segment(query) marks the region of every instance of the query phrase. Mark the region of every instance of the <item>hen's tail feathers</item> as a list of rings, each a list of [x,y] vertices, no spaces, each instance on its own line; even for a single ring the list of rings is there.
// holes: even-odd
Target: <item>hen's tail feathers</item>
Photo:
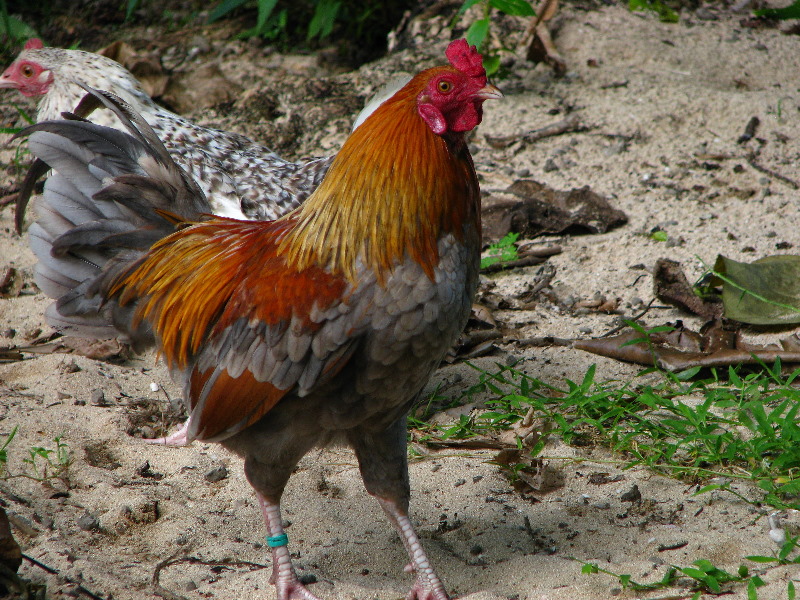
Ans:
[[[159,159],[165,164],[174,164],[169,153],[152,128],[130,105],[111,92],[96,90],[76,81],[87,93],[72,112],[65,112],[61,114],[65,120],[84,121],[97,108],[105,107],[111,110],[129,130],[133,137],[150,146]],[[26,209],[30,199],[34,192],[36,183],[49,169],[50,165],[39,156],[31,166],[22,184],[16,200],[15,209],[15,226],[17,233],[22,234]],[[193,179],[183,176],[190,198],[180,197],[175,199],[177,205],[171,210],[176,210],[187,218],[194,202],[193,198],[203,194]],[[27,135],[33,128],[28,128],[17,135]],[[210,212],[210,203],[203,211]]]
[[[121,308],[113,302],[105,303],[98,291],[147,251],[153,243],[173,232],[177,221],[196,220],[211,210],[207,200],[195,183],[172,160],[166,150],[147,123],[119,98],[108,93],[87,90],[101,103],[114,111],[133,135],[90,123],[74,115],[64,114],[67,120],[43,122],[24,129],[20,135],[28,135],[30,152],[55,171],[45,182],[43,196],[37,204],[38,219],[29,229],[30,244],[39,261],[36,266],[35,279],[41,290],[56,301],[46,311],[48,322],[57,329],[86,337],[110,338],[119,336],[119,329],[126,330],[130,341],[138,350],[153,343],[152,334],[144,329],[129,331],[132,308]]]

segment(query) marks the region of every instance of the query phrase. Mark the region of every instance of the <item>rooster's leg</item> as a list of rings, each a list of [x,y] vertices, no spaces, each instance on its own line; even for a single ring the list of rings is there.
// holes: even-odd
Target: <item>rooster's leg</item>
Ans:
[[[370,494],[376,497],[387,516],[399,533],[410,559],[410,563],[405,570],[415,573],[416,578],[413,586],[407,595],[406,600],[448,600],[449,597],[441,581],[435,572],[408,517],[410,490],[408,478],[406,438],[406,419],[402,418],[381,432],[354,430],[348,433],[348,438],[356,453],[365,487]]]
[[[400,509],[392,500],[378,497],[378,501],[386,514],[399,533],[411,561],[405,570],[416,573],[416,579],[412,588],[406,596],[406,600],[448,600],[449,598],[441,581],[431,565],[419,539],[405,511]]]
[[[273,569],[270,581],[276,588],[277,600],[320,600],[317,596],[313,595],[300,581],[294,569],[288,549],[283,528],[279,502],[272,502],[259,493],[257,494],[265,521],[268,543],[276,544],[271,547]],[[283,537],[283,544],[280,543]]]

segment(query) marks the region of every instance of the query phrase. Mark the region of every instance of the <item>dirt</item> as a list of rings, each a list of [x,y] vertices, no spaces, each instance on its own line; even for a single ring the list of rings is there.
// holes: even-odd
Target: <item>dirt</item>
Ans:
[[[517,341],[532,337],[584,338],[603,334],[653,299],[649,270],[661,256],[682,262],[691,282],[721,253],[742,262],[800,247],[797,206],[800,177],[800,56],[797,37],[775,28],[749,26],[747,16],[712,6],[684,12],[676,25],[616,6],[561,8],[555,40],[568,68],[564,78],[517,56],[499,85],[506,99],[486,105],[484,121],[470,143],[485,195],[496,195],[519,179],[532,179],[562,191],[587,186],[627,215],[628,223],[597,235],[551,235],[535,239],[537,245],[559,244],[563,251],[546,262],[557,271],[545,294],[523,308],[494,310],[504,335],[491,354],[472,361],[486,370],[513,363],[530,375],[562,388],[597,364],[597,380],[632,380],[640,368],[563,347],[531,347]],[[27,449],[66,443],[74,459],[61,477],[43,482],[19,476],[0,481],[0,496],[25,554],[60,573],[56,576],[25,560],[20,572],[27,580],[46,584],[50,598],[86,597],[74,582],[102,598],[141,600],[158,597],[151,584],[153,577],[176,598],[273,598],[259,510],[238,460],[214,444],[197,443],[185,448],[154,447],[135,436],[170,428],[179,391],[152,355],[111,363],[71,354],[26,352],[23,359],[0,364],[0,434],[20,427],[8,451],[8,472],[33,474]],[[669,564],[687,565],[701,558],[734,573],[747,555],[770,555],[777,548],[768,536],[767,512],[727,494],[693,495],[698,486],[657,475],[644,468],[623,469],[625,459],[594,446],[572,447],[553,439],[543,453],[564,485],[525,500],[491,462],[495,450],[430,450],[411,464],[412,516],[430,556],[453,597],[569,600],[638,597],[608,575],[585,576],[577,559],[647,582],[660,580]],[[397,37],[400,49],[386,58],[346,73],[313,55],[285,55],[245,42],[227,42],[204,30],[177,37],[173,49],[158,49],[153,31],[140,33],[138,50],[159,56],[177,85],[200,70],[238,91],[186,114],[206,124],[240,131],[294,157],[336,152],[365,98],[400,70],[412,71],[440,62],[448,35],[445,16],[410,24]],[[283,503],[300,575],[309,576],[314,594],[330,599],[403,597],[410,585],[402,545],[362,486],[352,453],[341,448],[307,455],[291,479]],[[12,208],[0,208],[0,268],[14,267],[22,281],[21,294],[0,300],[0,346],[23,346],[50,331],[41,316],[48,302],[32,285],[33,258],[24,237],[14,234]],[[568,117],[577,114],[584,129],[497,150],[485,137],[520,135]],[[499,297],[514,297],[538,281],[541,266],[488,276],[484,286]],[[479,378],[474,370],[461,363],[441,367],[428,387],[456,397]],[[766,570],[758,598],[785,598],[791,567]],[[656,304],[642,319],[648,327],[680,319],[699,325],[683,312]],[[596,298],[619,306],[615,314],[572,309],[575,303]],[[17,119],[10,102],[31,106],[7,91],[0,98],[6,122]],[[507,46],[514,46],[525,24],[505,20]],[[753,116],[761,121],[752,141],[738,141]],[[691,597],[681,586],[649,596]],[[747,598],[745,587],[729,586],[731,598]],[[732,486],[745,497],[758,497],[745,483]],[[11,165],[3,189],[12,189],[14,169]],[[9,163],[14,155],[13,143],[1,155]],[[654,240],[653,230],[666,231],[667,241]]]

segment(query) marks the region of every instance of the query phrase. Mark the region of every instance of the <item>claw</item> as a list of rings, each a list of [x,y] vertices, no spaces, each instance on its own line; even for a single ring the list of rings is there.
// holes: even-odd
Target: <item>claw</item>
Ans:
[[[178,430],[166,437],[151,439],[145,439],[144,442],[151,444],[157,444],[171,446],[187,446],[190,442],[188,435],[189,421],[187,420]]]

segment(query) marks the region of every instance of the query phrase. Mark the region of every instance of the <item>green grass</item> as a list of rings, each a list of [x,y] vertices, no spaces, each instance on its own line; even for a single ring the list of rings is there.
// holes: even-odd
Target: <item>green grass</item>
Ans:
[[[21,459],[23,466],[21,472],[12,471],[9,467],[9,449],[18,431],[18,426],[15,426],[5,438],[0,446],[0,478],[5,480],[14,478],[23,477],[43,482],[55,479],[62,480],[69,488],[69,469],[74,459],[73,453],[61,436],[54,437],[55,448],[49,448],[42,446],[32,446],[27,449],[27,457]]]
[[[510,367],[500,366],[493,372],[481,371],[479,382],[459,397],[448,400],[451,405],[463,404],[479,394],[486,398],[482,410],[474,410],[449,426],[433,425],[425,420],[426,411],[419,412],[410,425],[424,434],[420,441],[462,439],[510,429],[526,415],[549,424],[549,436],[558,436],[567,444],[604,446],[617,453],[623,467],[644,466],[662,474],[699,484],[718,476],[755,483],[757,492],[748,502],[780,508],[800,508],[800,428],[797,423],[800,406],[800,390],[795,387],[800,370],[783,377],[780,362],[756,372],[745,373],[732,367],[723,375],[713,371],[709,377],[697,379],[699,368],[676,375],[647,370],[629,382],[600,382],[595,380],[595,368],[591,367],[581,382],[566,381],[565,387],[554,387]],[[728,485],[711,485],[701,491],[717,490],[739,495]],[[535,455],[544,451],[547,442],[543,437],[531,451]],[[644,375],[656,376],[656,383],[644,383]],[[441,404],[444,399],[434,398],[432,404]]]
[[[487,249],[484,256],[481,258],[480,267],[482,269],[499,262],[506,262],[516,260],[519,256],[515,243],[519,236],[519,233],[509,232],[500,240],[494,244],[491,244]]]

